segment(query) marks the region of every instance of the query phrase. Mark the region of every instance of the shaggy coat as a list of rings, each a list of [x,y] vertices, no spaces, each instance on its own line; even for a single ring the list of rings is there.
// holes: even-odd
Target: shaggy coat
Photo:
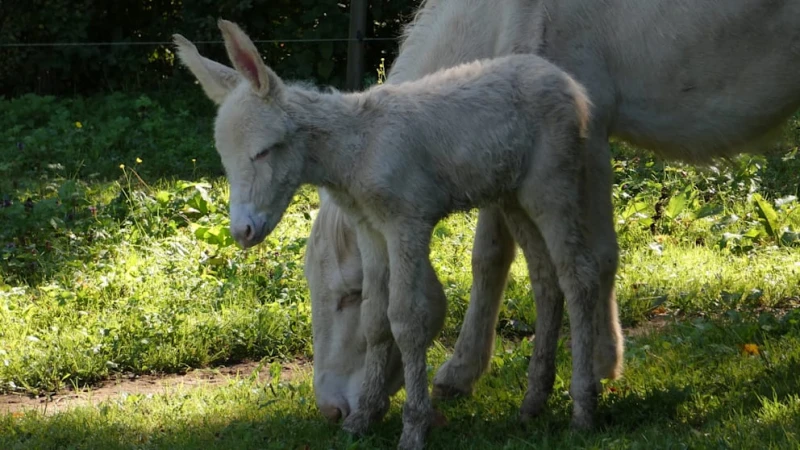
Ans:
[[[323,93],[297,85],[287,85],[265,65],[249,38],[233,22],[219,21],[228,54],[242,81],[230,88],[228,72],[206,63],[191,43],[176,35],[180,59],[195,73],[209,96],[220,103],[215,126],[215,141],[231,186],[230,212],[232,236],[245,248],[259,244],[275,228],[299,186],[308,183],[323,187],[355,223],[364,268],[362,316],[366,340],[365,376],[357,410],[345,419],[344,428],[359,434],[384,415],[389,404],[386,370],[394,343],[400,350],[407,393],[399,448],[422,448],[434,415],[427,388],[426,353],[429,343],[428,316],[443,309],[444,294],[429,260],[431,231],[440,220],[453,212],[491,206],[501,210],[517,242],[531,259],[545,249],[553,261],[559,286],[564,293],[572,326],[573,371],[571,392],[574,399],[573,424],[583,429],[592,425],[597,393],[592,366],[594,312],[598,293],[598,264],[589,245],[587,227],[582,219],[587,137],[591,106],[582,86],[555,65],[535,55],[513,55],[461,65],[404,84],[376,86],[360,94]],[[547,249],[527,245],[535,234]]]
[[[613,289],[618,257],[611,202],[610,136],[623,139],[672,159],[703,163],[715,158],[766,148],[764,142],[800,104],[800,0],[764,1],[732,0],[502,0],[426,0],[407,29],[398,56],[389,73],[388,84],[411,80],[440,69],[480,58],[527,52],[539,53],[560,66],[586,86],[594,104],[589,143],[587,220],[591,225],[591,244],[600,265],[600,301],[597,310],[594,370],[597,378],[620,376],[622,368],[622,341]],[[355,239],[344,241],[335,238],[337,231],[353,230],[346,215],[336,213],[337,205],[323,198],[307,251],[306,270],[313,303],[315,396],[324,414],[332,418],[348,414],[355,404],[364,374],[365,339],[360,319],[359,296],[361,275],[359,249]],[[499,208],[488,207],[480,210],[472,258],[473,285],[468,309],[452,356],[435,374],[433,395],[469,394],[491,359],[497,317],[509,268],[514,256],[514,240]],[[556,348],[564,303],[549,256],[543,251],[527,260],[537,306],[536,343],[528,374],[528,391],[521,407],[525,419],[541,411],[553,386]],[[402,372],[386,370],[394,387],[402,385]]]

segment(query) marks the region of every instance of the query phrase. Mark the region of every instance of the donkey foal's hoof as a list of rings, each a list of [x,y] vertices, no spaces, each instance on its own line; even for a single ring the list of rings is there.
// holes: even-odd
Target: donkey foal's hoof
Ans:
[[[571,425],[572,428],[577,431],[591,431],[594,427],[594,417],[592,413],[584,409],[582,409],[576,406],[572,416]]]
[[[398,446],[398,450],[419,450],[423,449],[425,445],[426,429],[424,428],[419,428],[409,429],[408,427],[404,427]]]

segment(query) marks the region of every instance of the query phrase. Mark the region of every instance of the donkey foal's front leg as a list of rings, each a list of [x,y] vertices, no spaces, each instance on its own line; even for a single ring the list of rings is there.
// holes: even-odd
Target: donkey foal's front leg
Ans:
[[[403,409],[403,429],[398,448],[405,449],[420,449],[424,447],[425,438],[433,420],[433,410],[428,392],[426,368],[426,354],[429,334],[427,316],[431,313],[433,297],[426,296],[422,283],[433,271],[428,255],[431,229],[422,227],[402,226],[397,234],[387,238],[390,263],[390,298],[388,312],[392,333],[402,355],[407,396]],[[444,298],[442,286],[434,276],[435,286],[442,293],[435,298]]]
[[[389,263],[385,241],[373,230],[363,226],[357,230],[358,241],[363,263],[363,282],[362,286],[363,298],[361,309],[361,322],[364,326],[367,348],[365,359],[365,375],[356,411],[345,419],[342,425],[343,430],[359,435],[365,433],[370,425],[382,419],[389,407],[389,397],[386,384],[387,376],[386,371],[393,343],[390,324],[387,315],[389,299],[388,285]]]

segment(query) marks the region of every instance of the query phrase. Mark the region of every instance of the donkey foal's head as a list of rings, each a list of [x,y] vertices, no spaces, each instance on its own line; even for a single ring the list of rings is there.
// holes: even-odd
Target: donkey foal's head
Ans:
[[[305,152],[301,142],[291,142],[295,126],[286,111],[286,87],[279,77],[265,65],[251,40],[236,24],[221,19],[218,24],[223,36],[227,52],[234,69],[202,57],[192,43],[180,35],[174,35],[178,56],[198,80],[209,98],[219,105],[215,126],[215,142],[230,184],[230,230],[235,239],[244,249],[259,244],[275,228],[300,184]]]

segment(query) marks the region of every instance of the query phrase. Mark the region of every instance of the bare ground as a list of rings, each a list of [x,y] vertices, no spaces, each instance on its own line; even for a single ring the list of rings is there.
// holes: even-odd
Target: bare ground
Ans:
[[[21,414],[29,410],[37,410],[47,415],[64,411],[71,408],[89,405],[96,405],[106,400],[117,398],[127,394],[165,394],[178,387],[188,388],[221,386],[227,384],[230,380],[246,378],[252,375],[258,368],[260,362],[244,362],[238,364],[207,369],[195,369],[183,374],[145,375],[127,375],[121,374],[114,378],[102,381],[87,389],[78,389],[68,388],[61,392],[50,395],[34,397],[22,394],[12,394],[0,395],[0,414]],[[289,381],[311,373],[311,362],[300,360],[282,365],[281,381]],[[258,373],[259,381],[264,382],[270,378],[269,365],[265,364]]]
[[[46,415],[53,414],[77,407],[89,405],[97,405],[106,400],[118,398],[124,395],[164,394],[177,387],[189,388],[223,386],[233,379],[250,377],[259,366],[260,362],[244,362],[238,364],[205,369],[194,369],[182,374],[144,375],[132,375],[119,374],[114,378],[99,382],[90,388],[82,389],[67,388],[61,392],[34,397],[24,394],[10,394],[0,395],[0,414],[21,414],[29,410],[37,410]],[[281,381],[290,381],[311,373],[313,364],[309,361],[299,360],[294,362],[282,364]],[[667,316],[660,316],[633,328],[623,330],[627,336],[634,337],[658,331],[668,323]],[[258,375],[259,381],[264,382],[270,378],[268,365],[264,365]]]
[[[250,377],[259,366],[260,362],[244,362],[238,364],[207,369],[195,369],[183,374],[149,375],[119,375],[113,379],[105,380],[88,389],[69,389],[47,396],[32,397],[28,395],[18,394],[0,395],[0,413],[20,414],[28,410],[34,409],[46,414],[52,414],[76,407],[88,405],[96,405],[106,400],[117,398],[126,394],[164,394],[177,387],[191,388],[198,387],[211,387],[224,385],[233,379]],[[639,337],[659,331],[676,319],[668,314],[657,314],[648,321],[644,322],[633,328],[626,328],[623,333],[628,337]],[[282,364],[281,381],[290,381],[312,373],[312,362],[304,360],[298,360],[290,363]],[[269,365],[264,365],[258,373],[259,381],[264,382],[269,378]]]

